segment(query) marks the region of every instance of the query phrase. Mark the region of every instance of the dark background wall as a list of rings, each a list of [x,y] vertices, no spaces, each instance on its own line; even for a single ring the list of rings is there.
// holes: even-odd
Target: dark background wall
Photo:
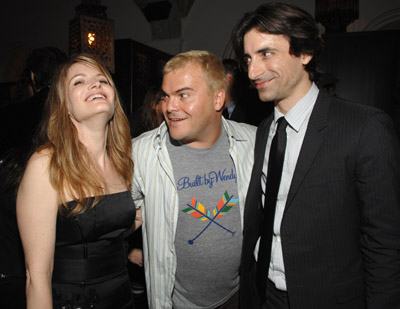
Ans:
[[[234,25],[244,13],[254,9],[266,0],[170,0],[171,8],[168,19],[154,22],[147,20],[140,5],[157,1],[155,0],[102,0],[101,4],[107,7],[107,17],[114,20],[116,47],[116,81],[126,102],[128,112],[133,112],[141,103],[146,87],[157,78],[163,59],[180,52],[191,49],[208,49],[220,57],[233,58],[229,41],[230,34]],[[325,34],[326,47],[323,57],[322,69],[338,78],[337,95],[364,104],[374,105],[387,111],[393,115],[399,114],[399,33],[392,29],[400,29],[400,4],[398,0],[377,1],[373,0],[360,0],[359,11],[359,18],[347,27],[348,33],[338,34]],[[51,0],[14,0],[5,2],[0,13],[0,20],[2,32],[0,38],[0,85],[16,81],[29,51],[35,48],[51,45],[59,48],[68,53],[68,22],[75,17],[75,7],[81,4],[80,0],[57,1]],[[315,0],[282,1],[295,4],[314,15],[315,7]],[[143,58],[137,54],[138,49],[151,58]],[[321,33],[325,28],[320,25]]]

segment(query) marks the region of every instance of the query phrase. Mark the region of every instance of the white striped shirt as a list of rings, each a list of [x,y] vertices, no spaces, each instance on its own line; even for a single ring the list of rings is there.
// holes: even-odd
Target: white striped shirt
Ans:
[[[150,308],[172,308],[172,294],[175,280],[176,258],[174,243],[179,209],[177,192],[171,163],[166,144],[168,133],[167,127],[164,122],[160,127],[145,133],[133,140],[132,156],[135,164],[132,191],[132,196],[137,207],[141,207],[143,219],[143,246],[144,264],[148,301]],[[252,169],[254,156],[253,152],[254,147],[256,127],[223,119],[222,122],[229,139],[230,146],[229,151],[236,169],[237,177],[242,229],[243,229],[243,215],[246,196]]]
[[[287,139],[287,143],[280,185],[276,204],[271,252],[271,258],[268,276],[271,281],[273,281],[278,289],[286,291],[286,282],[281,240],[280,233],[280,229],[288,194],[293,176],[310,117],[319,92],[317,87],[313,82],[312,86],[305,96],[299,101],[284,115],[275,107],[274,112],[274,119],[271,125],[267,142],[263,168],[262,187],[264,193],[265,191],[267,170],[270,147],[277,128],[277,121],[280,117],[284,116],[289,125],[286,127]],[[258,250],[258,246],[255,253],[257,257]]]

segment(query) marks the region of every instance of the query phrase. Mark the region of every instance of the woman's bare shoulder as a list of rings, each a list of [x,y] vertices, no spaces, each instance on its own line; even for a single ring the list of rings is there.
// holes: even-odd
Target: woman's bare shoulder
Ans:
[[[29,166],[34,167],[41,167],[45,166],[47,167],[50,161],[52,152],[47,148],[42,148],[44,149],[40,149],[34,152],[29,159],[27,165],[27,169]]]
[[[27,163],[23,179],[34,181],[37,180],[45,181],[47,182],[49,178],[48,168],[51,158],[51,151],[45,148],[37,151],[32,154]]]

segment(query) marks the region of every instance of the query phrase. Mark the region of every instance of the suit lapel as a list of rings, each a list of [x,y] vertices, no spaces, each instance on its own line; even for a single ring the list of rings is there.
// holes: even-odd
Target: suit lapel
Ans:
[[[262,221],[261,200],[262,193],[261,190],[261,177],[265,154],[265,150],[269,132],[269,128],[273,118],[272,116],[262,122],[261,122],[257,130],[256,141],[254,153],[254,164],[253,168],[245,205],[244,220],[244,236],[247,240],[244,244],[245,247],[243,251],[249,254],[250,258],[254,248],[255,244],[260,234],[259,229]]]
[[[326,92],[320,91],[309,121],[307,129],[292,180],[286,204],[286,211],[290,206],[292,201],[309,170],[319,149],[323,142],[323,130],[327,125],[327,119],[330,102],[330,97]]]
[[[261,123],[258,129],[257,134],[257,139],[255,149],[255,156],[254,169],[253,169],[257,174],[258,175],[253,175],[261,182],[261,178],[262,170],[264,162],[266,146],[269,133],[270,126],[273,118],[273,116],[271,116],[265,121]]]

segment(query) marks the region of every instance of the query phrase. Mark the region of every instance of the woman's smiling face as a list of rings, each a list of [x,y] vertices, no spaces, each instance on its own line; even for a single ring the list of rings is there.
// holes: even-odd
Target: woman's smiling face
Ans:
[[[66,97],[68,110],[73,119],[78,122],[82,122],[95,116],[101,114],[106,115],[107,121],[112,118],[115,108],[115,91],[104,74],[97,68],[88,64],[82,63],[75,63],[69,68],[66,81],[67,90]]]

